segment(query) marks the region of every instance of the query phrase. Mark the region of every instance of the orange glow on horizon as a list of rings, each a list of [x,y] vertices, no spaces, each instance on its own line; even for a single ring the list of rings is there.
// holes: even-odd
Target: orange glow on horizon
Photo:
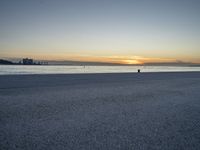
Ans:
[[[37,54],[33,55],[29,54],[22,54],[18,56],[16,55],[12,57],[12,56],[9,58],[21,58],[21,59],[26,57],[35,59],[36,60],[56,61],[74,61],[87,62],[91,62],[110,63],[120,64],[135,65],[141,65],[147,63],[163,63],[178,62],[177,59],[171,58],[159,58],[136,56],[102,56],[86,55],[68,54],[62,54],[58,53],[60,54]],[[200,63],[199,61],[191,61],[193,60],[187,62],[197,63]]]
[[[123,64],[130,64],[128,65],[135,64],[133,65],[138,64],[143,64],[143,63],[137,60],[133,60],[129,59],[130,60],[124,60]]]

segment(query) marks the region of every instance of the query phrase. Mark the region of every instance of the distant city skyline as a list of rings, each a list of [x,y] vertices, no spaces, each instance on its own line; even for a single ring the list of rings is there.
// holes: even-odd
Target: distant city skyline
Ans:
[[[116,63],[129,64],[158,63],[181,62],[200,63],[200,0],[145,0],[141,1],[133,0],[53,0],[21,0],[17,1],[13,0],[2,0],[0,4],[0,58],[30,58],[44,60],[66,60],[79,61]]]

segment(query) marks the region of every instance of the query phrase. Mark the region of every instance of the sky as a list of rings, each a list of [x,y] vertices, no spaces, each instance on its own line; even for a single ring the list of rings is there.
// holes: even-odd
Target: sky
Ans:
[[[29,57],[36,59],[49,60],[74,60],[85,61],[114,62],[128,64],[139,64],[149,62],[185,62],[200,63],[200,0],[0,0],[0,57],[16,58]]]

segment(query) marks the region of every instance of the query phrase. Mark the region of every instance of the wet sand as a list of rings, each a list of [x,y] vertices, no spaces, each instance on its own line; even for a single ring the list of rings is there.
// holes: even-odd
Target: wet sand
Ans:
[[[18,150],[42,150],[46,149],[51,150],[59,149],[80,150],[95,150],[100,149],[119,150],[133,150],[178,149],[183,150],[185,149],[196,150],[200,149],[200,72],[188,72],[182,73],[128,73],[92,74],[28,75],[4,75],[0,76],[0,149]]]

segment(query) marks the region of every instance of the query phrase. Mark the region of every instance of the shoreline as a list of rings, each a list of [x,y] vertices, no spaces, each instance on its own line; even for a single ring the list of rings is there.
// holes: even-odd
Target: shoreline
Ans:
[[[0,75],[15,75],[36,74],[47,74],[45,75],[52,74],[94,74],[113,73],[137,73],[139,68],[141,71],[141,73],[145,73],[148,72],[152,73],[161,72],[167,73],[168,72],[200,72],[200,67],[183,67],[167,66],[169,67],[163,66],[165,67],[161,66],[85,66],[87,67],[81,66],[41,66],[37,67],[33,66],[0,66]]]
[[[0,76],[30,76],[34,75],[33,76],[37,75],[39,76],[48,75],[52,76],[50,75],[62,75],[60,76],[67,75],[65,76],[72,75],[97,75],[101,74],[99,75],[114,74],[112,75],[117,74],[176,74],[176,73],[180,74],[184,73],[182,74],[189,73],[200,73],[200,71],[163,71],[147,72],[143,72],[140,70],[141,72],[138,73],[137,71],[133,72],[102,72],[86,73],[35,73],[19,74],[0,74]]]

